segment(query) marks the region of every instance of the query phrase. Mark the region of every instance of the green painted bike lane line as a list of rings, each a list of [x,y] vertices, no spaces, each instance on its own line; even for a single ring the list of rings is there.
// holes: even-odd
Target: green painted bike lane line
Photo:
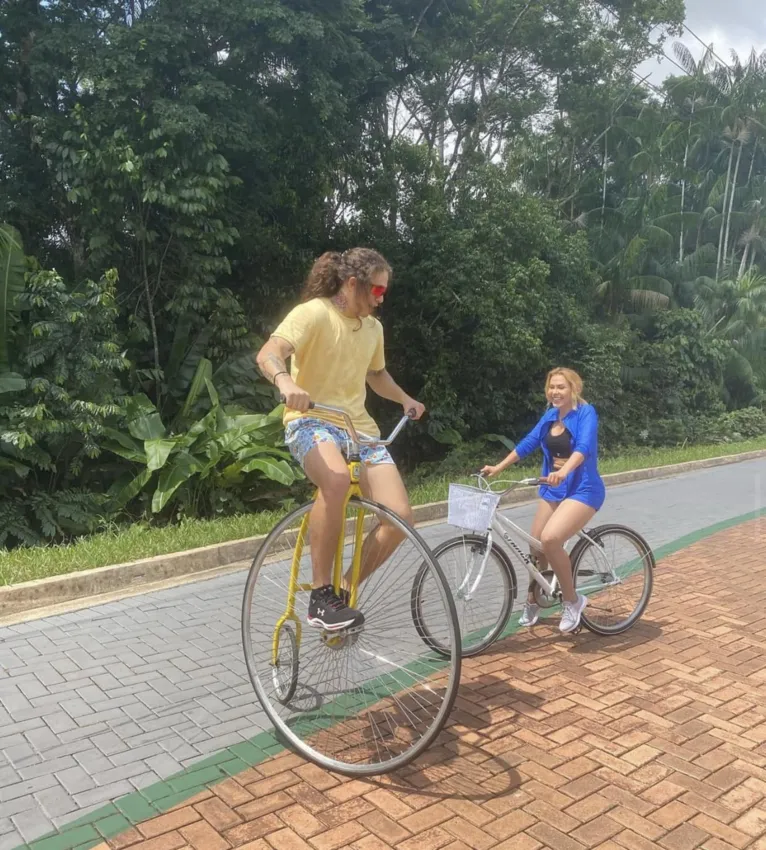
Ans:
[[[266,731],[205,758],[168,778],[140,790],[121,797],[45,836],[17,846],[14,850],[89,850],[141,823],[165,813],[202,792],[261,763],[285,750],[273,731]],[[720,521],[678,538],[653,550],[657,562],[720,532],[766,515],[766,508],[758,510]],[[360,710],[380,698],[375,680],[367,685],[370,690],[369,700],[362,698],[357,706]],[[512,617],[503,637],[513,633],[518,629],[518,613]],[[424,663],[420,659],[412,663],[418,665]],[[326,726],[333,725],[328,719]]]

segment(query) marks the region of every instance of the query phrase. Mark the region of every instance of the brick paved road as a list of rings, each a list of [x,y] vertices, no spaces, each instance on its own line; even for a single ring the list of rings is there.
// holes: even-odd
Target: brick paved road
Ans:
[[[766,848],[766,520],[762,519],[730,529],[667,558],[658,574],[651,612],[630,634],[612,642],[586,634],[564,641],[547,625],[508,639],[485,655],[465,662],[461,694],[449,728],[418,764],[375,780],[350,780],[327,773],[289,754],[274,757],[99,845],[97,850],[221,850],[238,847],[242,850],[438,850],[533,850],[544,847],[554,850],[649,850]],[[746,602],[737,586],[752,583],[755,590]],[[725,564],[732,587],[721,587],[720,565]]]
[[[247,740],[268,726],[259,711],[246,678],[239,639],[239,611],[243,577],[240,573],[67,614],[0,629],[0,850],[11,850],[114,800],[172,775],[225,748]],[[655,548],[697,529],[759,508],[766,460],[708,470],[676,478],[613,489],[599,519],[624,521],[640,529]],[[449,535],[445,525],[426,529],[430,542]],[[511,512],[524,525],[532,509],[523,507]]]

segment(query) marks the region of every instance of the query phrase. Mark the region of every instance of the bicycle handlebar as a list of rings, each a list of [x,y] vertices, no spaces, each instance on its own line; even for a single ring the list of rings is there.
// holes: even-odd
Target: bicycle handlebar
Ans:
[[[531,477],[512,481],[504,481],[500,480],[494,483],[509,485],[499,494],[502,496],[514,489],[523,486],[539,486],[548,482],[539,477]],[[479,483],[480,488],[497,493],[492,488],[492,483],[488,480],[483,473],[476,473],[471,476],[477,478]]]
[[[359,445],[368,446],[381,446],[386,447],[390,445],[409,421],[413,420],[416,411],[413,407],[402,417],[389,436],[387,440],[360,437],[347,413],[342,409],[310,401],[309,406],[309,410],[317,410],[338,415],[344,420],[346,427],[354,442]],[[280,396],[283,404],[286,400],[284,396]]]

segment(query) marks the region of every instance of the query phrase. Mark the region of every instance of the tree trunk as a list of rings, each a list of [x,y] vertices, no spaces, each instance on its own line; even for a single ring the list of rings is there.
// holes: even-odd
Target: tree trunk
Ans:
[[[745,246],[740,264],[738,273],[737,278],[738,282],[743,277],[750,247],[750,243],[747,243]]]
[[[682,263],[684,258],[683,252],[684,242],[684,235],[685,189],[686,183],[685,178],[685,174],[688,162],[689,143],[691,135],[692,121],[696,106],[696,90],[692,103],[691,117],[689,123],[683,163],[683,173],[681,185],[681,222],[679,244],[679,263]]]
[[[607,185],[607,171],[608,149],[608,131],[604,136],[604,150],[603,165],[602,169],[603,175],[602,201],[601,216],[601,229],[603,233],[604,223],[605,208]]]
[[[720,278],[722,252],[726,217],[726,210],[729,188],[734,147],[734,141],[732,140],[726,178],[725,191],[722,207],[722,215],[717,256],[716,276],[716,280]]]
[[[730,192],[729,203],[725,236],[722,267],[726,265],[728,258],[728,248],[734,199],[737,185],[738,175],[741,159],[743,143],[740,138],[735,170]]]

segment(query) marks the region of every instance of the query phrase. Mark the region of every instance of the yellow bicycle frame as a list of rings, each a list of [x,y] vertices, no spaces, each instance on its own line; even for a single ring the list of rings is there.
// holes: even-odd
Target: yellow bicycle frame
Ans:
[[[300,647],[302,628],[301,619],[295,614],[295,601],[298,591],[311,592],[312,583],[299,583],[300,564],[307,534],[310,513],[306,512],[303,518],[293,554],[289,583],[286,609],[276,623],[272,644],[272,665],[276,666],[279,653],[279,636],[282,626],[289,620],[295,622],[297,647]],[[365,510],[359,507],[355,523],[349,605],[353,608],[357,600],[359,579],[361,564]],[[361,463],[357,461],[348,461],[348,468],[350,481],[344,504],[343,513],[344,519],[350,501],[353,497],[361,495],[360,485]],[[334,562],[332,580],[336,593],[340,590],[342,574],[345,527],[339,536]],[[317,499],[314,493],[313,500]]]

